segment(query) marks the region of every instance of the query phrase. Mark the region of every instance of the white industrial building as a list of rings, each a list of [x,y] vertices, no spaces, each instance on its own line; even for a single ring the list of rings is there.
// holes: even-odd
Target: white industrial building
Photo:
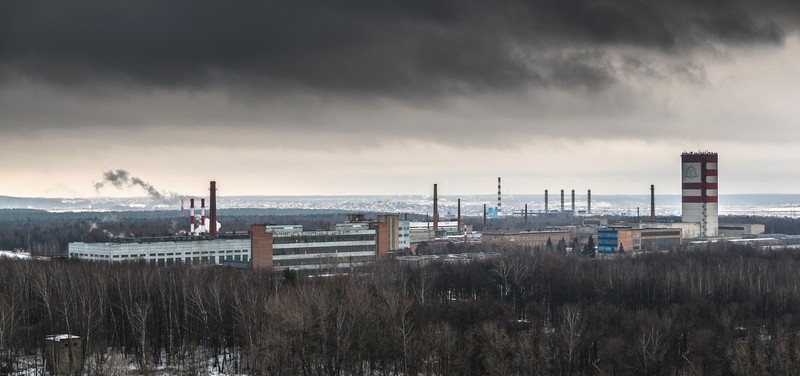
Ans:
[[[399,236],[399,250],[407,250],[411,248],[411,240],[410,221],[405,220],[401,220],[399,223],[399,230],[398,234]]]
[[[68,257],[96,261],[120,262],[127,261],[141,261],[160,266],[169,266],[178,263],[185,263],[195,265],[206,265],[221,264],[225,261],[235,261],[250,262],[250,237],[243,235],[229,238],[217,238],[192,236],[145,238],[122,238],[111,242],[99,243],[93,243],[73,242],[68,244]]]

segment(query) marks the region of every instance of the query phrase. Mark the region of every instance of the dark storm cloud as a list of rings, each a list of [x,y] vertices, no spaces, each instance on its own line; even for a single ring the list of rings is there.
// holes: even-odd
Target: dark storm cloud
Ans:
[[[0,2],[0,82],[4,79],[38,79],[61,85],[80,85],[104,82],[133,87],[200,88],[221,84],[251,86],[268,93],[291,89],[339,93],[397,96],[514,88],[533,85],[601,88],[613,83],[615,74],[602,51],[610,47],[633,47],[678,54],[704,48],[708,44],[780,43],[799,13],[795,0],[598,0],[510,0],[490,1],[468,0],[380,0],[210,1],[206,0],[160,1],[107,0],[33,1]],[[565,55],[564,48],[577,52]]]

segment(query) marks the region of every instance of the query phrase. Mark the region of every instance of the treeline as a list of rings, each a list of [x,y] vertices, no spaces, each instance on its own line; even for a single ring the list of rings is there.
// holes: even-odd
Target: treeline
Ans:
[[[41,357],[45,335],[67,333],[81,336],[85,350],[81,359],[85,375],[107,375],[122,355],[145,374],[160,366],[184,374],[205,374],[207,358],[219,372],[258,375],[325,375],[600,374],[670,375],[677,374],[793,374],[800,366],[800,253],[785,250],[765,251],[727,244],[724,249],[597,259],[542,252],[507,252],[503,257],[467,263],[436,263],[418,266],[389,261],[343,275],[323,277],[305,276],[293,272],[245,271],[222,268],[158,268],[142,265],[56,261],[52,262],[0,260],[0,374],[9,374],[26,367],[44,367]]]

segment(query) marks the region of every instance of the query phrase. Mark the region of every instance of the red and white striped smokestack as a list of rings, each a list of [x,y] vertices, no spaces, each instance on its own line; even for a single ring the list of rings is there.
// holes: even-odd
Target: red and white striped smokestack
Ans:
[[[194,235],[195,233],[195,199],[191,197],[190,202],[190,216],[189,220],[190,228],[190,235]]]
[[[202,232],[206,232],[207,231],[206,226],[205,207],[205,198],[201,198],[201,223],[200,227]]]
[[[502,214],[501,192],[501,179],[502,178],[498,177],[498,191],[497,208],[497,212],[498,216]]]
[[[438,189],[437,184],[434,184],[433,191],[433,229],[434,235],[438,230],[439,217],[438,208]]]
[[[216,195],[216,182],[211,180],[209,189],[210,191],[210,223],[211,221],[210,228],[211,226],[210,233],[213,238],[218,237],[217,230],[217,218]]]

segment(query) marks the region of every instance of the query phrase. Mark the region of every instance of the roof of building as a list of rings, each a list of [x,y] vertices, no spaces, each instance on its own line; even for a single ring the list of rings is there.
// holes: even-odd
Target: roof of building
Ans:
[[[19,252],[0,250],[0,258],[5,257],[9,258],[24,259],[29,259],[31,258],[31,254],[27,252]]]
[[[63,340],[74,339],[78,339],[81,337],[77,336],[68,334],[57,334],[59,335],[54,335],[46,336],[45,339],[50,340],[58,342]]]

